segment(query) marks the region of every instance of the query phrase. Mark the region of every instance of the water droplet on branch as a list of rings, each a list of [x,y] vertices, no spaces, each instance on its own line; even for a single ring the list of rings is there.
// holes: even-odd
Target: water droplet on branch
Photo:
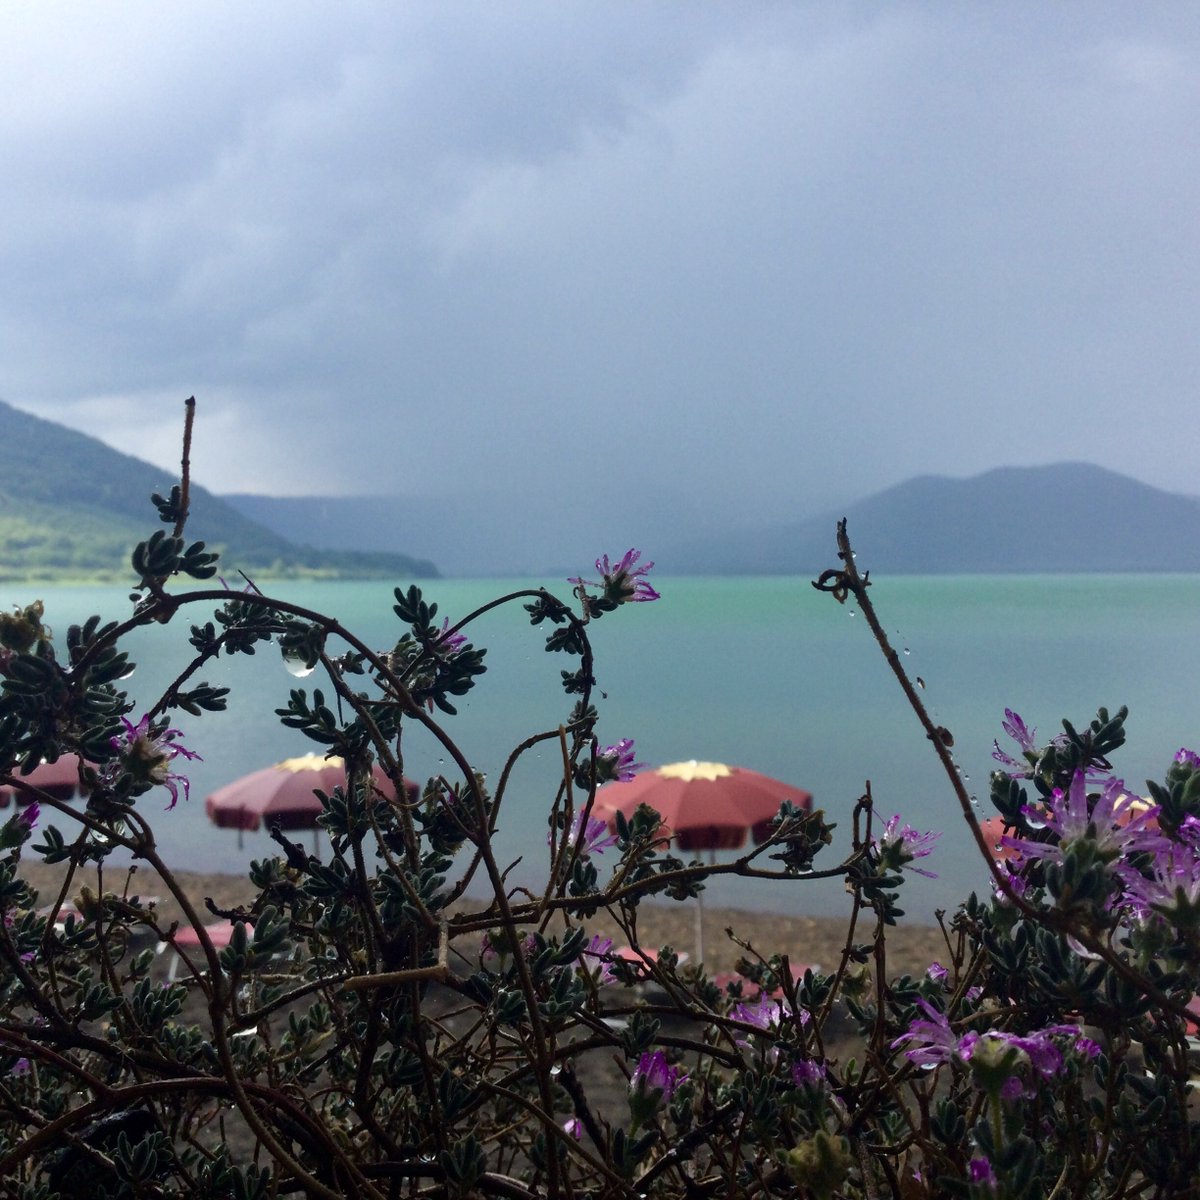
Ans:
[[[290,674],[298,678],[304,678],[312,674],[315,668],[315,664],[310,665],[304,655],[294,651],[286,650],[282,653],[285,667]]]

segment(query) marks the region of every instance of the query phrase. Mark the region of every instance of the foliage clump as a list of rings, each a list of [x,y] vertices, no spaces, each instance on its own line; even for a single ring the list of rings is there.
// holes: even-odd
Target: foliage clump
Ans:
[[[1043,743],[1010,711],[990,793],[1004,832],[984,837],[949,755],[950,737],[931,723],[880,626],[842,527],[839,561],[816,585],[864,612],[946,771],[956,814],[971,825],[995,885],[942,921],[947,959],[917,978],[888,972],[887,941],[908,871],[926,871],[937,836],[876,815],[870,786],[853,806],[850,847],[840,862],[816,870],[833,837],[824,814],[783,805],[765,841],[728,863],[684,862],[650,808],[608,825],[594,816],[598,785],[636,772],[631,739],[601,743],[589,625],[629,603],[659,599],[636,552],[596,562],[598,581],[574,579],[573,605],[542,589],[517,591],[485,607],[519,603],[561,663],[564,721],[518,745],[493,787],[472,767],[443,724],[488,668],[468,629],[484,608],[451,623],[417,586],[395,590],[396,641],[372,648],[333,618],[248,589],[213,586],[215,555],[187,539],[187,455],[181,487],[154,502],[170,528],[138,543],[130,614],[120,623],[93,619],[56,637],[38,605],[0,619],[0,781],[20,802],[0,829],[0,1169],[6,1195],[24,1197],[540,1197],[1169,1197],[1195,1194],[1200,1134],[1191,1105],[1194,997],[1200,972],[1200,757],[1185,749],[1141,798],[1112,772],[1127,714],[1106,712]],[[293,689],[278,718],[345,763],[348,782],[323,798],[324,862],[276,829],[277,855],[252,865],[255,903],[229,913],[229,944],[220,947],[157,849],[145,796],[184,793],[194,722],[226,705],[226,692],[201,678],[207,663],[271,647],[322,684]],[[779,879],[839,875],[854,898],[844,957],[831,972],[794,975],[785,956],[749,946],[737,979],[719,980],[671,952],[640,954],[637,906],[647,896],[686,901],[716,872]],[[493,847],[514,764],[544,742],[557,745],[564,770],[547,804],[545,886],[512,891]],[[128,633],[206,608],[186,629],[193,658],[162,695],[141,711],[125,689]],[[154,868],[185,914],[196,944],[123,887],[79,890],[73,911],[64,903],[85,866],[104,872],[117,848]],[[448,769],[409,791],[404,775],[404,739],[420,729],[440,743]],[[77,753],[81,799],[60,800],[29,781],[34,766]],[[66,865],[66,884],[47,904],[18,875],[22,854]],[[601,909],[621,927],[638,960],[631,965],[588,925]],[[185,964],[179,980],[164,980],[154,943],[176,948]],[[619,1104],[596,1086],[596,1063],[622,1080]],[[831,1054],[837,1025],[850,1026],[856,1051]],[[471,881],[486,885],[489,903],[462,904]]]

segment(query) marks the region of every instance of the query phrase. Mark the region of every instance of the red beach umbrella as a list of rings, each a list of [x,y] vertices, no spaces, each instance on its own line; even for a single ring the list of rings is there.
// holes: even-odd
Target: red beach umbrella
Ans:
[[[632,780],[606,784],[597,794],[592,814],[615,828],[615,813],[620,812],[628,819],[640,804],[648,804],[660,814],[677,847],[683,851],[735,849],[744,845],[749,834],[758,842],[768,837],[770,824],[785,799],[801,810],[811,808],[812,794],[750,769],[718,763],[692,760],[667,765],[640,773]],[[703,961],[703,907],[698,901],[696,913],[696,961]]]
[[[27,775],[16,775],[28,784],[41,790],[56,799],[65,801],[73,798],[80,791],[79,782],[80,757],[71,753],[65,753],[53,762],[42,762]],[[6,807],[13,798],[20,805],[28,804],[34,797],[18,789],[0,789],[0,807]]]
[[[326,758],[310,753],[252,772],[215,791],[206,798],[205,806],[208,817],[217,827],[238,829],[240,848],[242,831],[256,830],[265,822],[287,831],[317,828],[317,820],[325,809],[315,793],[318,789],[328,794],[336,787],[346,785],[346,772],[343,760],[337,757]],[[374,783],[385,797],[394,797],[394,791],[382,767],[375,763],[373,770]],[[417,799],[417,785],[405,781],[406,800]]]
[[[680,849],[687,851],[739,848],[751,834],[756,842],[764,840],[783,801],[790,800],[797,808],[809,809],[812,794],[747,768],[693,760],[671,764],[640,773],[632,781],[607,784],[598,792],[593,815],[615,827],[615,813],[619,811],[628,818],[642,802],[658,811]]]

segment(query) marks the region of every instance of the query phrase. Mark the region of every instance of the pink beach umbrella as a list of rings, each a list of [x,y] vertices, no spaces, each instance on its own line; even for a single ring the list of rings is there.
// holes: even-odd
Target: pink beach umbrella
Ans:
[[[53,762],[42,762],[26,776],[14,771],[15,776],[58,800],[70,800],[80,791],[79,776],[81,759],[76,754],[65,753]],[[15,798],[17,805],[26,805],[35,798],[28,793],[17,789],[0,789],[0,807],[6,807]]]
[[[607,821],[614,830],[617,811],[629,819],[640,804],[648,804],[660,814],[667,831],[678,848],[685,851],[709,850],[735,849],[744,845],[749,835],[758,843],[768,837],[771,822],[785,800],[804,811],[811,807],[812,793],[746,768],[714,762],[690,760],[643,771],[631,780],[607,784],[598,791],[592,815]],[[703,907],[698,901],[696,913],[696,946],[698,962],[703,960]]]
[[[238,829],[240,849],[243,832],[257,830],[263,823],[288,831],[317,828],[317,820],[325,810],[315,791],[330,793],[336,787],[346,785],[346,772],[343,760],[337,757],[325,758],[311,753],[283,761],[248,774],[217,790],[207,797],[205,805],[208,817],[217,827]],[[373,784],[385,798],[394,798],[394,790],[383,768],[376,764],[373,769]],[[405,780],[406,801],[412,802],[418,798],[417,784]]]
[[[615,827],[615,813],[619,811],[628,818],[641,803],[649,804],[660,814],[676,845],[683,851],[733,849],[743,846],[750,835],[760,842],[768,835],[770,823],[786,799],[802,810],[811,807],[812,794],[747,768],[692,760],[641,772],[632,781],[607,784],[598,792],[593,814]]]

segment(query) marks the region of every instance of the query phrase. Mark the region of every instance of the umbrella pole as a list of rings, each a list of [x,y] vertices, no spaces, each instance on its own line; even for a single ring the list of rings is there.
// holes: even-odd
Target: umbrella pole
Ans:
[[[238,848],[240,852],[243,849],[244,837],[244,832],[241,826],[239,824],[237,833],[238,839]]]
[[[697,968],[704,962],[703,931],[703,903],[702,894],[697,895],[694,919],[694,936],[697,964]]]

